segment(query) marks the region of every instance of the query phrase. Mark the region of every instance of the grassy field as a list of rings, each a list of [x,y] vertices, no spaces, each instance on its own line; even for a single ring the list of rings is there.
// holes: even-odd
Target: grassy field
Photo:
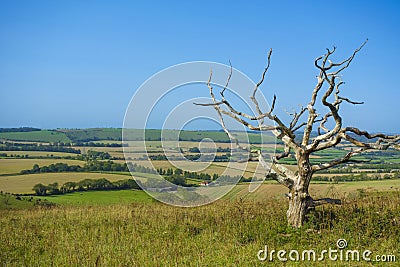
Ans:
[[[39,183],[48,184],[56,182],[60,184],[70,181],[76,182],[87,178],[94,179],[106,178],[112,181],[123,179],[130,173],[101,173],[97,172],[91,173],[49,173],[18,175],[5,175],[8,174],[18,173],[24,169],[31,169],[33,165],[37,163],[42,166],[60,162],[66,163],[70,165],[83,165],[84,161],[59,159],[3,159],[0,159],[0,175],[0,190],[12,193],[31,193],[34,185]],[[198,171],[212,174],[216,173],[220,175],[226,170],[226,174],[234,176],[242,173],[245,163],[232,163],[227,170],[227,163],[212,163],[209,167],[204,170]],[[354,186],[358,188],[375,188],[381,191],[381,188],[387,189],[399,187],[398,180],[391,179],[389,180],[369,181],[354,183]],[[256,162],[248,162],[246,170],[243,174],[246,179],[252,177],[256,171],[256,177],[261,178],[265,175],[265,171],[261,169],[256,169],[258,165]],[[171,163],[167,161],[152,161],[155,167],[164,169],[173,167]],[[158,178],[158,176],[152,174],[134,173],[135,177],[152,178]],[[351,182],[335,185],[338,189],[346,187],[353,187]],[[188,162],[184,164],[184,168],[190,168],[190,165],[199,166],[195,163]],[[346,175],[348,174],[319,174],[321,176]],[[375,175],[372,172],[367,175]],[[279,188],[279,185],[271,185]],[[125,161],[115,161],[121,163]]]
[[[225,174],[236,176],[234,175],[239,175],[243,173],[243,176],[247,178],[252,177],[256,171],[257,177],[262,178],[265,174],[265,170],[260,169],[262,168],[257,169],[258,164],[257,162],[239,163],[233,163],[229,164],[230,168],[227,170],[228,162],[217,162],[209,164],[205,164],[205,166],[209,166],[206,169],[198,171],[200,173],[216,174],[221,175],[225,170],[226,172]],[[155,168],[161,168],[165,169],[170,168],[176,168],[171,162],[167,161],[155,161],[157,160],[151,162]],[[201,165],[199,163],[187,161],[188,162],[177,161],[178,164],[185,169],[191,169],[193,170],[199,167]],[[139,164],[145,166],[145,162],[135,161]],[[244,172],[242,171],[244,167],[246,167]]]
[[[70,181],[73,182],[77,182],[87,178],[90,179],[97,179],[104,178],[110,181],[114,181],[126,179],[130,177],[125,175],[120,174],[98,173],[84,173],[74,172],[72,173],[47,173],[33,174],[10,176],[0,176],[0,190],[4,192],[15,193],[33,193],[32,188],[35,184],[41,183],[46,185],[52,183],[56,182],[61,185],[66,182]]]
[[[85,141],[107,140],[111,140],[116,141],[121,140],[122,133],[121,129],[117,128],[90,128],[88,129],[72,129],[58,130],[61,132],[65,134],[71,141],[75,142],[82,141],[87,142]]]
[[[329,197],[345,199],[354,194],[358,194],[361,190],[367,192],[387,192],[391,191],[400,193],[400,179],[395,179],[391,180],[384,180],[376,181],[378,180],[357,182],[348,182],[335,184],[331,183],[311,183],[310,188],[310,194],[315,198]],[[268,181],[261,185],[255,192],[251,193],[249,191],[249,185],[245,183],[239,184],[228,193],[225,197],[229,199],[235,199],[240,198],[258,200],[267,200],[273,198],[284,198],[284,194],[288,192],[286,188],[274,181]]]
[[[398,158],[392,158],[386,159],[386,162],[395,163],[400,163],[400,157]]]
[[[124,158],[124,154],[122,148],[123,147],[85,147],[87,146],[83,147],[73,146],[74,149],[79,149],[81,152],[81,154],[86,154],[89,150],[101,152],[106,152],[110,154],[112,158],[113,157]],[[142,156],[143,152],[139,155]]]
[[[119,190],[115,191],[98,191],[80,192],[68,194],[42,197],[35,197],[35,199],[46,199],[57,204],[67,204],[71,205],[82,204],[90,205],[103,204],[113,204],[131,202],[147,202],[152,199],[143,191],[131,190]],[[349,182],[336,184],[328,183],[312,183],[310,187],[310,192],[312,196],[316,198],[323,197],[329,197],[340,198],[344,200],[350,197],[364,193],[389,192],[400,192],[400,179],[395,180],[372,181],[360,182]],[[249,183],[241,183],[237,185],[226,195],[222,198],[231,200],[238,199],[264,201],[274,199],[285,199],[284,195],[288,190],[274,181],[266,181],[254,192],[249,192]],[[119,175],[117,176],[107,176],[109,180],[125,178]],[[155,178],[150,173],[147,177]],[[105,174],[97,174],[102,177]],[[195,181],[196,184],[200,181]],[[139,174],[145,176],[146,174]],[[97,177],[91,177],[95,179]]]
[[[32,168],[34,164],[38,164],[39,166],[43,166],[58,163],[65,163],[71,165],[78,165],[83,166],[84,162],[78,160],[56,159],[19,159],[1,158],[0,161],[0,174],[11,174],[18,173],[22,170],[32,169]]]
[[[249,183],[240,183],[225,196],[216,202],[205,206],[193,208],[180,208],[165,205],[154,200],[142,191],[135,190],[78,192],[64,195],[40,197],[24,197],[20,200],[9,194],[0,194],[0,266],[397,266],[400,259],[400,179],[385,179],[387,180],[339,183],[313,182],[310,186],[310,193],[314,198],[329,197],[342,199],[343,206],[323,206],[310,213],[305,226],[297,230],[288,227],[286,221],[287,201],[285,197],[287,189],[273,181],[266,181],[255,192],[249,193]],[[113,181],[131,178],[129,173],[47,173],[23,175],[4,175],[19,172],[24,169],[31,169],[34,164],[42,166],[60,162],[72,165],[84,165],[83,161],[60,159],[13,159],[1,158],[0,163],[0,191],[14,193],[32,193],[32,187],[36,184],[75,182],[85,179],[97,179],[104,178]],[[374,256],[378,254],[396,255],[397,263],[379,263],[331,261],[313,262],[282,262],[278,260],[261,262],[257,258],[257,252],[267,245],[270,250],[301,250],[313,249],[317,251],[336,247],[336,241],[341,238],[347,239],[349,249],[371,250]],[[121,137],[121,129],[84,129],[80,130],[45,131],[22,133],[0,133],[0,140],[6,138],[23,142],[34,141],[47,142],[92,141],[104,143],[117,143]],[[181,135],[180,147],[186,149],[199,146],[199,140],[207,137],[216,140],[226,140],[224,132],[206,132],[184,131]],[[249,178],[256,172],[258,177],[264,177],[264,170],[257,170],[257,162],[251,162],[247,164],[232,163],[227,174],[236,176],[245,168],[244,177]],[[147,150],[154,154],[162,153],[159,130],[146,130],[146,139]],[[345,150],[328,150],[315,153],[312,162],[325,162],[346,154]],[[116,157],[123,157],[122,147],[76,147],[84,153],[90,150],[107,152]],[[8,151],[7,154],[26,155],[30,157],[71,155],[67,153],[28,151]],[[213,162],[202,172],[222,174],[229,164]],[[380,154],[371,156],[374,162],[400,162],[396,155],[385,158]],[[168,168],[173,167],[169,161],[152,161],[156,168]],[[133,173],[142,180],[159,177],[153,174]],[[131,141],[129,149],[137,150],[140,146],[139,141]],[[275,146],[268,143],[263,149],[272,152]],[[216,147],[228,147],[228,143],[217,143]],[[257,142],[257,135],[250,134],[251,141]],[[185,169],[197,163],[186,162]],[[145,151],[136,153],[135,157],[144,155]],[[142,166],[148,166],[149,162],[143,162]],[[52,207],[47,201],[57,204]],[[321,176],[338,174],[316,174]],[[368,159],[367,155],[358,159]],[[115,160],[121,164],[125,160]]]
[[[0,192],[0,210],[10,210],[27,209],[32,208],[34,207],[34,203],[33,198],[29,197],[23,197],[22,199],[18,199],[10,194]]]
[[[58,152],[38,151],[1,151],[1,153],[6,153],[8,157],[9,156],[13,155],[14,156],[24,156],[28,155],[28,157],[69,157],[67,156],[75,157],[78,155],[74,153]]]
[[[164,142],[158,141],[147,141],[143,144],[143,141],[128,141],[127,143],[129,146],[129,148],[134,148],[141,147],[145,144],[148,149],[152,149],[153,150],[158,149],[162,152],[162,147],[170,147],[177,143],[174,141],[162,141]],[[198,141],[180,141],[179,144],[180,147],[184,148],[199,147],[200,140]],[[230,143],[222,142],[214,142],[215,146],[225,148],[230,147]]]
[[[120,128],[89,128],[87,129],[73,129],[51,130],[45,130],[29,132],[8,132],[0,133],[0,139],[4,139],[20,141],[62,142],[81,142],[105,140],[112,141],[121,141],[122,131]],[[227,142],[230,140],[224,132],[216,131],[185,131],[187,130],[179,132],[179,138],[184,141],[199,141],[205,138],[210,138],[218,142]],[[246,134],[252,143],[260,143],[260,135],[255,133],[232,132],[239,140],[245,140]],[[145,136],[146,140],[151,141],[156,141],[161,139],[161,130],[153,129],[147,129]],[[143,130],[135,129],[129,129],[126,137],[130,140],[135,141],[141,134]],[[176,134],[177,136],[176,130],[164,130],[163,137],[167,140],[175,140]],[[275,137],[264,135],[264,140],[268,142],[275,142]]]
[[[61,132],[50,130],[40,130],[42,131],[22,132],[6,132],[0,133],[0,140],[3,139],[18,141],[27,141],[48,142],[71,142],[71,141],[67,136],[66,134]]]
[[[7,266],[398,266],[398,262],[373,263],[362,261],[329,261],[327,254],[324,261],[281,262],[274,255],[274,261],[259,262],[256,254],[267,245],[269,250],[305,250],[314,249],[318,254],[328,248],[337,249],[336,243],[338,239],[347,239],[348,249],[361,251],[370,250],[372,260],[377,255],[395,255],[398,261],[400,256],[399,238],[400,234],[400,193],[392,192],[351,198],[341,206],[326,206],[318,209],[310,214],[308,221],[302,229],[292,229],[287,226],[285,215],[287,204],[286,200],[281,199],[257,200],[222,200],[210,205],[194,208],[179,208],[155,202],[143,203],[139,202],[111,205],[72,206],[64,205],[48,208],[38,208],[12,211],[0,209],[0,266]]]
[[[108,205],[112,204],[135,203],[139,202],[142,203],[154,202],[153,198],[149,196],[146,192],[139,190],[120,190],[116,191],[99,191],[79,192],[62,195],[49,196],[43,197],[36,197],[35,199],[39,198],[48,200],[53,203],[64,205]]]
[[[121,141],[122,130],[118,128],[91,128],[89,129],[73,129],[57,130],[61,133],[65,134],[70,140],[75,142],[82,141],[95,141],[104,140]],[[210,138],[218,142],[228,142],[229,139],[225,133],[220,131],[185,131],[187,130],[179,132],[179,139],[186,141],[199,141],[205,138]],[[232,132],[240,140],[246,140],[245,136],[247,135],[251,143],[260,143],[261,138],[259,134],[254,133]],[[145,129],[145,139],[148,141],[156,141],[161,139],[161,130],[155,129]],[[143,130],[135,129],[130,129],[124,132],[126,140],[132,140],[130,141],[140,140]],[[163,137],[166,140],[175,140],[177,135],[176,130],[164,130]],[[264,141],[269,142],[275,142],[275,137],[264,134]]]

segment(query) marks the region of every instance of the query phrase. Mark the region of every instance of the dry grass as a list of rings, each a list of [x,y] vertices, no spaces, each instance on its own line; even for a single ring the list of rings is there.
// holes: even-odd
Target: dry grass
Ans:
[[[83,166],[85,162],[76,160],[58,159],[19,159],[1,158],[0,161],[0,174],[9,174],[18,173],[22,170],[32,169],[32,168],[34,164],[38,164],[40,166],[47,166],[51,164],[60,163],[65,163],[71,165],[78,165]]]
[[[163,168],[163,169],[180,167],[185,170],[196,170],[200,165],[205,164],[203,165],[208,167],[198,172],[212,174],[217,173],[215,174],[221,175],[225,172],[226,175],[231,175],[233,176],[238,175],[242,175],[247,178],[252,177],[256,171],[256,177],[262,178],[265,174],[265,170],[258,168],[258,162],[239,163],[231,162],[233,163],[223,162],[213,162],[209,164],[207,163],[201,163],[186,161],[176,161],[176,164],[180,164],[174,166],[172,162],[168,161],[157,161],[155,160],[151,162],[155,168]],[[144,161],[134,161],[139,164],[145,166],[147,163]],[[243,173],[243,168],[245,170]]]
[[[351,195],[357,193],[361,190],[368,192],[400,192],[400,179],[386,180],[377,181],[379,180],[355,182],[348,182],[336,184],[328,183],[311,183],[310,188],[310,193],[314,198],[331,197],[345,199]],[[236,186],[232,191],[228,193],[227,198],[244,198],[261,200],[265,200],[273,198],[285,198],[284,194],[289,191],[283,186],[273,181],[269,181],[263,184],[253,193],[249,193],[249,184],[244,183]]]
[[[336,241],[340,238],[346,239],[350,249],[370,250],[375,254],[393,254],[399,257],[400,215],[400,195],[384,194],[352,199],[341,207],[326,206],[310,214],[308,223],[301,229],[295,230],[286,226],[285,212],[287,203],[284,199],[257,201],[245,200],[219,201],[213,204],[195,208],[179,208],[156,203],[137,203],[103,206],[57,207],[14,211],[0,210],[0,266],[373,266],[365,261],[329,261],[326,256],[323,262],[292,262],[268,261],[261,263],[257,258],[257,252],[268,244],[268,249],[303,250],[313,249],[318,252],[331,248],[336,249]],[[397,263],[385,263],[381,266],[398,266]]]

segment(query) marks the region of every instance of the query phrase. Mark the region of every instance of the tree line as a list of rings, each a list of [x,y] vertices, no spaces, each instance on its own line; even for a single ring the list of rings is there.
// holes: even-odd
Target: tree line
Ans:
[[[225,155],[203,155],[203,161],[207,162],[211,161],[216,162],[229,162],[231,157],[230,153],[226,153]],[[151,155],[148,157],[152,160],[158,160],[163,161],[168,160],[167,156],[164,154],[158,154],[156,155]],[[191,155],[184,155],[185,158],[189,160],[194,161],[198,160],[201,158],[201,154],[195,154]],[[168,157],[171,160],[183,160],[182,158],[174,155],[172,155]]]
[[[81,150],[70,147],[62,146],[54,144],[46,145],[40,144],[18,143],[5,142],[1,142],[2,145],[0,145],[0,151],[36,151],[57,152],[64,152],[68,153],[81,154]]]
[[[353,170],[362,169],[366,169],[371,170],[367,172],[374,172],[379,173],[400,170],[400,163],[388,163],[384,164],[380,163],[371,163],[367,164],[361,164],[353,165],[355,164],[345,166],[343,167],[338,167],[330,169],[320,171],[319,173],[352,173],[355,171]]]
[[[400,173],[398,172],[392,175],[386,174],[382,176],[381,174],[374,174],[368,175],[367,173],[353,174],[346,175],[328,176],[315,176],[313,180],[317,181],[335,182],[334,183],[340,182],[361,181],[375,180],[392,179],[399,179],[400,177]]]
[[[77,142],[72,144],[75,146],[84,147],[119,147],[128,146],[128,144],[116,143],[108,143],[90,142]]]
[[[209,181],[218,179],[218,174],[215,174],[211,175],[207,173],[200,173],[187,171],[183,171],[183,170],[179,168],[175,169],[169,168],[165,169],[161,168],[157,168],[157,173],[163,176],[172,176],[188,178]]]
[[[226,148],[218,147],[216,150],[216,152],[231,152],[231,149],[230,148]],[[187,150],[191,153],[200,153],[200,149],[197,147],[192,147]],[[211,153],[215,151],[215,149],[208,148],[204,148],[201,150],[205,153]]]
[[[120,180],[112,182],[104,178],[99,179],[85,179],[78,182],[67,182],[60,186],[57,182],[46,185],[40,183],[35,185],[32,189],[36,195],[40,196],[53,195],[57,195],[75,192],[82,191],[94,191],[115,190],[119,190],[134,189],[141,190],[140,186],[139,186],[135,180],[131,179]]]
[[[102,160],[111,159],[111,155],[107,152],[103,152],[91,150],[88,150],[86,154],[82,155],[82,160],[98,160],[98,159]]]
[[[0,128],[0,132],[29,132],[36,131],[40,131],[42,130],[38,128],[28,127],[20,127],[18,128]]]
[[[94,172],[98,171],[117,172],[129,172],[129,168],[134,172],[147,173],[156,174],[157,172],[153,169],[136,164],[128,163],[128,165],[125,163],[117,163],[110,160],[106,161],[98,161],[96,160],[87,162],[84,166],[74,165],[69,165],[65,163],[57,163],[46,166],[41,167],[37,164],[33,165],[32,169],[26,170],[22,170],[19,174],[26,174],[47,173],[70,172]]]

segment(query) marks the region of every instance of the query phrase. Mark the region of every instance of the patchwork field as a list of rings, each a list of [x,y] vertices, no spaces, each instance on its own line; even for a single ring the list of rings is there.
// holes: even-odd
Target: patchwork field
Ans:
[[[28,157],[68,157],[68,156],[72,157],[76,157],[78,155],[74,153],[58,152],[38,151],[1,151],[1,153],[6,153],[8,157],[9,156],[24,156],[28,155]]]
[[[60,163],[65,163],[71,165],[78,165],[83,166],[84,162],[82,161],[77,160],[59,159],[48,159],[50,158],[42,159],[17,159],[1,158],[0,161],[0,174],[13,174],[18,173],[22,170],[32,169],[32,168],[34,164],[38,164],[40,166],[46,166],[51,164]]]
[[[232,175],[230,176],[242,175],[247,178],[252,177],[256,172],[256,176],[260,178],[264,177],[266,171],[260,168],[257,162],[237,163],[219,162],[209,163],[199,163],[187,161],[178,161],[174,162],[168,161],[160,161],[152,161],[151,164],[156,168],[161,168],[165,169],[172,168],[179,168],[193,170],[202,173],[214,174],[215,173],[219,175],[223,174],[225,171],[225,175]],[[149,166],[149,163],[146,161],[134,161],[139,164],[145,166]],[[121,161],[115,161],[118,162],[123,162]],[[200,168],[203,166],[205,168]],[[243,168],[245,170],[243,173]],[[226,167],[229,165],[229,168]]]
[[[20,158],[0,158],[0,167],[0,230],[0,266],[11,266],[265,266],[293,266],[277,261],[260,263],[256,253],[267,245],[272,249],[306,249],[310,247],[321,250],[334,246],[339,238],[345,238],[352,247],[361,247],[389,255],[399,255],[400,189],[400,179],[332,183],[328,182],[311,182],[310,193],[314,198],[326,197],[341,198],[343,206],[323,206],[310,213],[305,226],[301,229],[294,229],[287,226],[286,216],[287,202],[285,195],[288,190],[274,181],[266,181],[261,184],[240,183],[215,203],[195,208],[181,208],[166,205],[154,200],[146,192],[138,190],[86,191],[41,197],[35,196],[25,196],[19,197],[4,193],[33,193],[32,187],[39,183],[46,185],[56,182],[60,185],[69,182],[104,178],[112,182],[131,178],[131,174],[125,171],[112,172],[95,172],[96,168],[89,172],[45,173],[17,175],[21,170],[31,169],[35,163],[42,167],[57,163],[84,166],[85,161],[51,158],[77,155],[64,152],[6,151],[8,156],[12,154]],[[192,161],[177,161],[155,160],[151,162],[135,160],[139,164],[146,167],[182,169],[211,174],[242,175],[246,178],[265,176],[265,169],[257,169],[258,163],[219,162],[203,163]],[[67,130],[61,133],[76,141],[100,143],[100,147],[86,143],[74,147],[81,150],[82,155],[98,155],[105,151],[115,158],[114,163],[124,164],[123,147],[107,147],[102,145],[119,143],[119,129],[110,129],[103,132],[99,129]],[[318,176],[338,176],[361,172],[368,173],[364,178],[375,175],[395,174],[399,154],[387,153],[366,155],[357,159],[371,159],[376,168],[369,169],[368,165],[352,166],[351,173],[343,173],[342,169],[330,174],[314,174]],[[345,154],[346,146],[338,149],[316,153],[311,160],[329,161]],[[160,141],[147,141],[147,153],[155,156],[164,153]],[[136,152],[130,156],[137,159],[145,155],[146,151],[139,151],[140,142],[132,141],[129,148]],[[180,141],[180,147],[188,153],[189,148],[199,147],[199,141]],[[158,175],[138,172],[132,174],[143,182],[150,178],[159,179]],[[89,163],[100,167],[113,164],[102,159],[88,157]],[[206,192],[213,194],[224,187],[204,187],[199,187],[199,194]],[[203,138],[205,133],[188,132],[185,138]],[[276,147],[272,144],[262,145],[264,153],[271,153]],[[335,266],[366,266],[364,262],[353,262]],[[197,185],[204,180],[191,178],[185,182]],[[323,261],[312,266],[332,266],[331,262]],[[30,133],[38,138],[50,133]],[[149,131],[152,137],[156,138],[160,131]],[[226,148],[229,144],[216,142],[216,146]],[[172,146],[174,142],[165,142],[166,147]],[[295,171],[296,165],[285,165]],[[383,266],[397,266],[389,262]],[[222,138],[221,133],[216,133],[215,137]],[[288,159],[286,163],[292,163],[294,159]]]

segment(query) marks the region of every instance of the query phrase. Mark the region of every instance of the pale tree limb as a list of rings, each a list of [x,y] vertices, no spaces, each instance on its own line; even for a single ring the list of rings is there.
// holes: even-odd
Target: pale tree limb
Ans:
[[[267,65],[262,74],[261,79],[256,85],[250,98],[253,102],[259,115],[263,114],[263,113],[260,108],[258,102],[256,98],[256,93],[259,87],[263,82],[265,78],[266,73],[268,70],[270,66],[272,52],[272,48],[271,48],[268,54]],[[273,102],[272,104],[269,113],[272,113],[273,110],[275,105],[276,98],[275,94],[274,97]],[[261,125],[262,124],[264,123],[264,119],[263,117],[260,121]]]
[[[366,150],[368,148],[359,148],[358,150],[352,151],[348,153],[342,158],[336,159],[332,161],[326,163],[322,163],[317,165],[313,165],[312,167],[312,171],[315,172],[330,168],[335,166],[341,164],[351,161],[351,159],[352,157],[360,154]]]
[[[269,176],[281,184],[285,186],[289,189],[293,187],[294,181],[292,177],[294,177],[294,173],[287,168],[282,166],[282,165],[272,163],[272,164],[267,163],[264,158],[261,152],[262,151],[258,151],[258,159],[260,163],[264,168],[264,169],[269,170],[269,173],[266,175]]]
[[[336,50],[335,46],[332,51],[328,49],[326,54],[317,58],[313,64],[321,71],[317,77],[317,83],[312,94],[311,100],[307,107],[309,115],[303,136],[302,146],[308,146],[309,144],[310,137],[317,115],[314,107],[318,94],[325,82],[328,83],[328,88],[322,99],[322,103],[330,109],[330,114],[325,116],[323,121],[332,116],[335,121],[335,127],[330,131],[323,127],[319,129],[327,130],[325,134],[319,135],[314,141],[314,148],[320,141],[328,139],[336,134],[340,131],[342,121],[338,113],[340,103],[330,103],[327,101],[328,97],[332,94],[336,85],[336,79],[339,79],[338,74],[348,67],[356,55],[364,46],[368,40],[368,38],[360,47],[356,49],[350,57],[338,63],[334,63],[328,59]],[[339,67],[337,70],[330,73],[326,72],[335,67]],[[325,66],[328,61],[329,65]]]
[[[243,150],[247,150],[247,148],[241,147],[237,138],[230,133],[226,127],[225,124],[222,114],[222,111],[217,101],[213,92],[213,88],[211,85],[212,74],[212,70],[211,69],[209,79],[207,85],[209,89],[212,100],[214,105],[214,109],[216,110],[220,120],[221,126],[230,139],[234,141],[237,147],[242,149]]]
[[[243,112],[237,110],[225,99],[224,95],[225,87],[221,93],[222,100],[218,101],[216,99],[211,86],[211,74],[208,82],[208,86],[210,90],[210,94],[212,98],[212,103],[195,103],[193,104],[204,106],[213,106],[217,110],[219,114],[223,114],[229,116],[235,120],[242,124],[251,130],[264,131],[271,130],[274,135],[288,143],[293,149],[298,147],[294,140],[295,137],[292,131],[276,116],[272,114],[275,105],[276,97],[275,96],[269,112],[263,113],[262,112],[256,99],[255,96],[259,86],[261,85],[264,80],[265,75],[269,67],[272,50],[270,50],[268,57],[268,65],[265,69],[263,73],[262,78],[256,85],[253,91],[254,96],[253,101],[259,114],[258,116],[252,116]],[[267,118],[275,122],[278,126],[271,126],[258,123],[258,126],[255,126],[246,121],[245,119],[258,121],[263,121],[264,118]],[[221,106],[225,106],[228,110],[221,108]],[[229,83],[230,76],[228,76],[228,81]],[[232,136],[230,133],[228,136]]]
[[[291,129],[293,133],[294,131],[295,133],[296,126],[298,122],[301,117],[305,112],[307,109],[303,107],[302,106],[299,113],[295,112],[292,114],[291,114],[293,117],[292,121],[290,122],[289,129]]]
[[[310,101],[306,107],[301,107],[299,111],[288,115],[292,116],[290,123],[285,124],[274,112],[277,97],[274,95],[269,111],[263,112],[257,100],[257,93],[264,81],[270,66],[272,50],[268,52],[267,65],[262,73],[260,81],[254,87],[250,97],[255,107],[257,115],[250,115],[235,109],[225,97],[224,93],[228,87],[232,74],[232,67],[225,86],[220,93],[222,99],[216,100],[211,84],[211,74],[208,82],[212,103],[197,105],[212,106],[217,111],[222,127],[229,137],[240,147],[238,140],[228,131],[223,119],[224,115],[230,117],[251,130],[264,131],[270,131],[280,140],[284,143],[284,152],[271,157],[271,163],[267,163],[260,150],[252,151],[248,148],[242,148],[253,154],[249,156],[248,161],[256,160],[260,163],[271,177],[281,184],[288,188],[291,201],[307,201],[308,207],[313,207],[328,203],[340,204],[340,200],[325,198],[314,200],[309,196],[308,187],[313,174],[318,171],[324,170],[348,162],[360,162],[352,158],[368,150],[385,150],[391,147],[400,148],[400,135],[371,134],[354,127],[343,127],[342,118],[339,112],[342,104],[347,103],[355,105],[363,104],[363,102],[354,101],[342,96],[339,91],[344,83],[341,78],[341,72],[348,68],[358,52],[362,49],[368,40],[366,40],[360,47],[354,50],[351,56],[339,62],[334,62],[329,59],[336,52],[336,47],[327,50],[325,54],[315,59],[314,64],[319,71],[316,84],[312,92]],[[357,148],[350,151],[344,156],[325,163],[311,165],[310,160],[310,155],[315,152],[334,147],[344,142]],[[293,171],[280,162],[280,160],[294,155],[297,162],[297,171]],[[317,111],[316,106],[317,100],[321,100],[324,111],[321,116]],[[302,137],[300,141],[295,140],[295,132],[304,128]],[[264,124],[265,118],[274,122],[274,126]],[[289,206],[288,215],[298,209]],[[289,222],[298,225],[297,219],[292,218]],[[311,133],[317,129],[318,134],[312,137]],[[257,157],[253,156],[257,151]]]
[[[318,199],[314,200],[314,198],[312,202],[312,207],[314,207],[326,204],[335,204],[340,205],[342,204],[340,199],[324,198],[320,198],[322,199]]]
[[[230,72],[228,76],[227,81],[224,88],[223,89],[220,93],[224,100],[224,93],[225,91],[228,87],[230,80],[232,76],[233,70],[232,64],[231,63],[229,59],[230,68]],[[210,83],[210,80],[207,82]]]
[[[275,156],[275,159],[278,160],[285,158],[290,156],[291,149],[290,146],[286,145],[284,147],[284,152],[280,154]]]

